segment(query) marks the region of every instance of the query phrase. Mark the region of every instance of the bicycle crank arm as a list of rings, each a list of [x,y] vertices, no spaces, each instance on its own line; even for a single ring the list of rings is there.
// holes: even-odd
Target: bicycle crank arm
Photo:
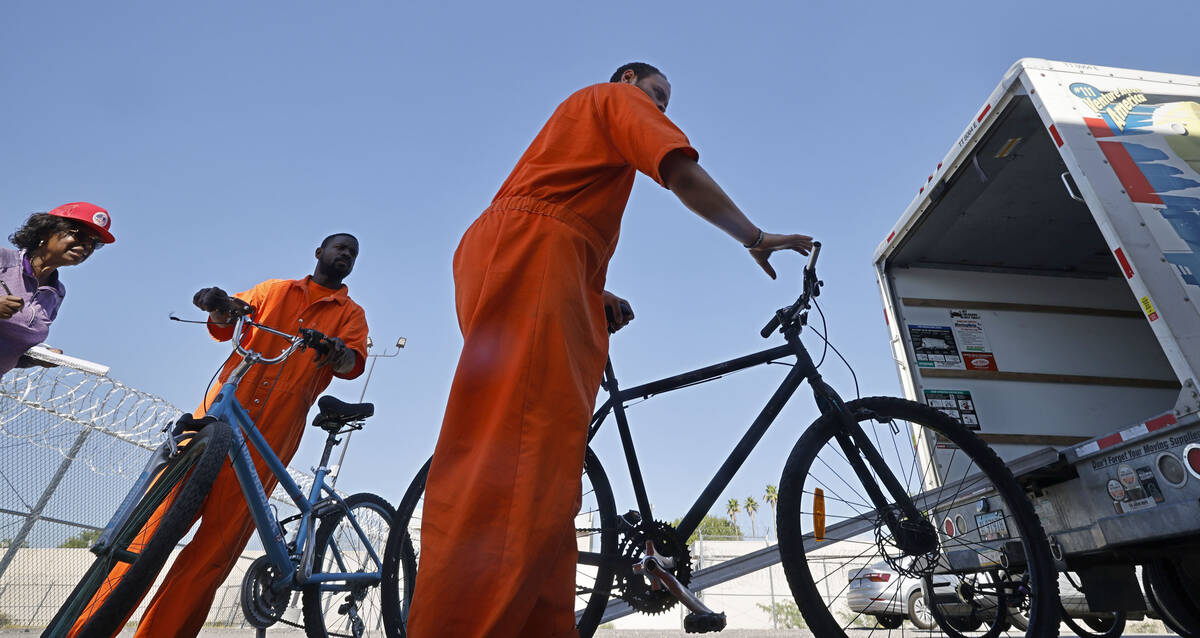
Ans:
[[[725,624],[725,614],[716,612],[709,608],[686,587],[680,583],[670,572],[666,571],[656,557],[647,557],[634,566],[634,573],[643,573],[651,578],[653,583],[666,588],[675,598],[692,612],[685,621],[685,625],[690,625],[687,632],[694,633],[723,630]]]

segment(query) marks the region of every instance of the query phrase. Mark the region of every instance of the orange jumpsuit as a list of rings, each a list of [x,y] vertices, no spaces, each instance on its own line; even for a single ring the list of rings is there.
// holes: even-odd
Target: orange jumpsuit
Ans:
[[[541,637],[574,635],[575,530],[587,428],[607,355],[608,339],[602,301],[607,264],[617,242],[620,222],[637,170],[661,183],[658,168],[666,155],[676,149],[697,157],[684,134],[635,86],[611,82],[579,90],[562,103],[527,150],[491,204],[465,233],[454,258],[457,315],[465,339],[426,486],[420,566],[407,628],[411,638]]]
[[[202,521],[193,540],[182,550],[151,601],[135,635],[150,638],[194,636],[201,630],[218,587],[223,583],[255,529],[245,498],[230,464],[221,471],[199,514]],[[281,461],[287,465],[297,450],[304,431],[307,412],[334,376],[330,366],[316,368],[315,351],[298,352],[282,364],[254,366],[239,384],[237,397]],[[301,328],[313,328],[328,336],[340,337],[357,355],[355,368],[337,377],[353,380],[364,370],[368,329],[363,309],[349,297],[346,285],[337,290],[319,287],[308,277],[300,280],[268,280],[236,296],[255,307],[255,321],[292,334]],[[243,346],[272,357],[288,344],[282,338],[253,328],[243,338]],[[202,416],[241,357],[234,352],[226,362],[217,382],[194,415]],[[251,445],[252,457],[264,488],[269,495],[277,483]],[[209,331],[219,342],[232,339],[232,327],[209,324]],[[152,530],[144,529],[138,537],[146,539]],[[76,631],[88,616],[84,614],[76,625]],[[88,608],[94,608],[101,600],[94,599]]]

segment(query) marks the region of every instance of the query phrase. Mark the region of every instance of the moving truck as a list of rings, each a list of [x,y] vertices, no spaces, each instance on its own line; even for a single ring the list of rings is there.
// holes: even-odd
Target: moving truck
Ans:
[[[1078,575],[1091,612],[1120,617],[1154,611],[1182,635],[1200,635],[1200,318],[1200,77],[1024,58],[1013,65],[953,143],[874,254],[874,265],[905,395],[938,408],[972,428],[1002,456],[1027,489],[1063,569]],[[913,436],[918,456],[940,466],[942,481],[956,480],[946,462],[954,447],[921,432]],[[953,517],[970,528],[971,511]],[[948,519],[945,533],[964,532]]]

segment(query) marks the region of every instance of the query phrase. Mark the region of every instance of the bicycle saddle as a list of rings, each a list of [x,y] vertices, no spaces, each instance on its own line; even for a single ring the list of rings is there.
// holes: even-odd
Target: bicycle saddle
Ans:
[[[362,420],[374,415],[374,403],[347,403],[327,394],[318,400],[319,413],[314,419],[312,426],[327,429],[336,429],[349,422]]]

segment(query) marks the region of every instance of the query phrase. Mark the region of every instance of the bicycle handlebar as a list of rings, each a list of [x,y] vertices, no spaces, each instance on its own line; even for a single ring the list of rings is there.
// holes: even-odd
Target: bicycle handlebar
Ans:
[[[821,242],[815,241],[809,256],[808,263],[803,272],[803,289],[801,295],[794,304],[778,310],[759,333],[764,338],[769,338],[772,333],[782,325],[792,323],[800,313],[808,308],[811,298],[819,295],[820,283],[816,276],[816,266],[821,249]]]
[[[300,348],[311,347],[322,355],[327,354],[329,349],[328,338],[319,331],[308,328],[301,328],[296,336],[256,322],[249,318],[249,314],[237,314],[235,320],[233,339],[235,351],[242,356],[254,356],[257,363],[268,364],[274,364],[284,361]],[[248,325],[281,337],[289,341],[289,346],[273,357],[266,357],[242,347],[241,340],[243,329]]]

